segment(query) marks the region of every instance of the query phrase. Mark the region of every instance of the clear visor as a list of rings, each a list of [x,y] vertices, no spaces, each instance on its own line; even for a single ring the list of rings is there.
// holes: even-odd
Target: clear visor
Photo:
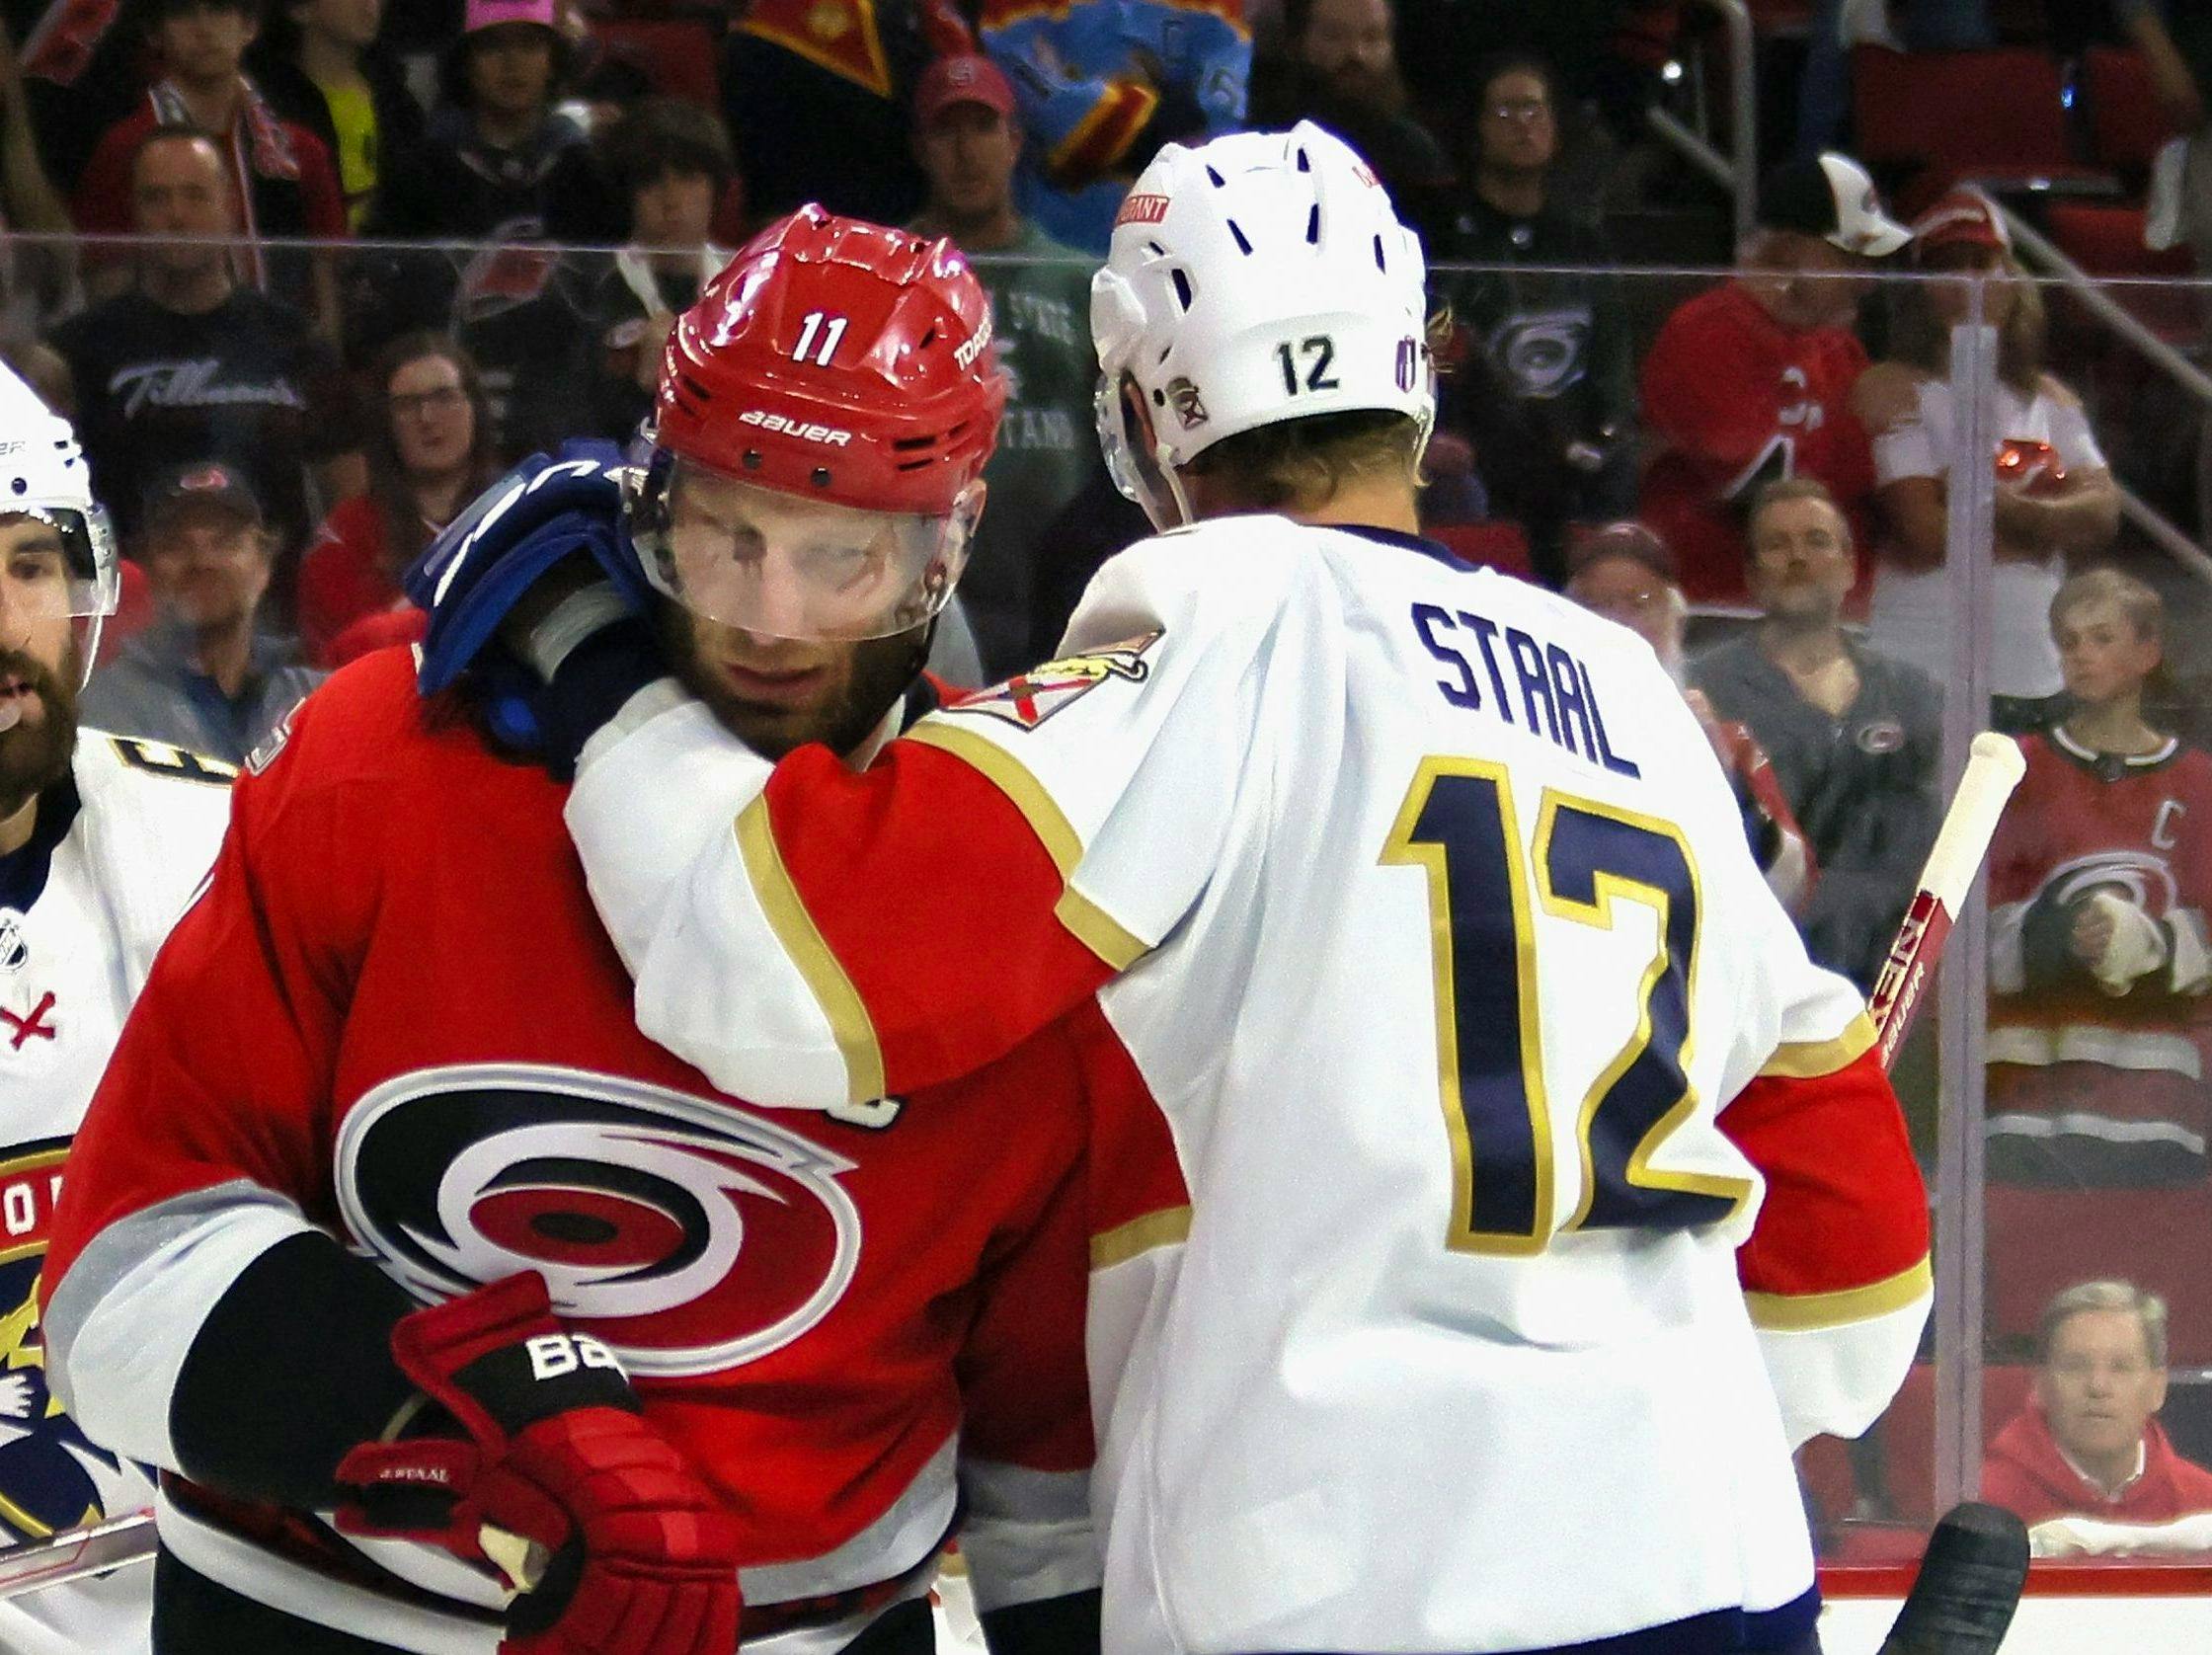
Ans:
[[[31,619],[105,617],[116,612],[119,583],[112,533],[105,512],[96,505],[88,514],[73,508],[30,505],[0,512],[0,613]]]
[[[680,456],[662,455],[639,482],[641,497],[631,518],[631,533],[649,580],[672,600],[710,620],[763,636],[806,641],[856,641],[904,633],[933,618],[946,604],[963,569],[982,491],[973,485],[953,512],[942,516],[866,511],[756,487]]]

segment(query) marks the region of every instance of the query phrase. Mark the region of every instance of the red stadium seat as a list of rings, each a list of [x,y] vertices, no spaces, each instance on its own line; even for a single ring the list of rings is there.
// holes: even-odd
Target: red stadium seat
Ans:
[[[1496,519],[1482,523],[1432,524],[1423,531],[1467,563],[1490,568],[1525,579],[1536,578],[1527,537],[1520,524]]]
[[[2071,191],[2109,192],[2117,187],[2108,174],[2077,162],[2071,149],[2060,63],[2047,52],[2028,48],[1908,53],[1862,45],[1853,54],[1856,155],[1872,167],[1910,170],[1918,177],[1906,197],[1930,196],[1958,180],[1975,180],[1999,189],[2054,186]]]
[[[1882,1474],[1895,1507],[1892,1522],[1924,1524],[1934,1520],[1935,1370],[1929,1363],[1914,1365],[1894,1402],[1874,1429],[1881,1451]],[[1797,1458],[1801,1478],[1822,1516],[1830,1522],[1852,1515],[1858,1493],[1848,1446],[1838,1439],[1821,1436],[1804,1445]],[[2033,1369],[2022,1365],[1988,1365],[1983,1369],[1982,1439],[1985,1447],[2027,1401]],[[1824,1561],[1882,1561],[1897,1542],[1894,1536],[1884,1540],[1878,1532],[1862,1546],[1843,1557],[1829,1556]]]
[[[630,18],[594,20],[592,30],[609,53],[633,63],[646,74],[656,92],[685,100],[714,111],[719,105],[718,67],[720,37],[707,23],[687,18],[647,19]]]
[[[2171,1189],[2063,1190],[1991,1185],[1988,1194],[1985,1327],[1992,1338],[2029,1339],[2047,1302],[2063,1290],[2091,1280],[2120,1279],[2161,1296],[2169,1302],[2171,1361],[2178,1367],[2212,1363],[2212,1262],[2203,1243],[2212,1233],[2212,1186],[2201,1184]]]
[[[2101,166],[2123,172],[2148,170],[2159,148],[2174,134],[2160,110],[2147,64],[2139,51],[2098,45],[2084,57],[2082,82],[2088,106],[2093,159]]]
[[[1935,1371],[1931,1364],[1916,1364],[1880,1425],[1886,1480],[1900,1517],[1910,1521],[1933,1521],[1935,1514]],[[2033,1371],[2025,1365],[1991,1365],[1983,1369],[1982,1437],[1984,1448],[2027,1401]]]
[[[2145,209],[2117,203],[2053,201],[2048,208],[2047,227],[2053,243],[2091,275],[2102,277],[2141,277],[2185,278],[2195,275],[2195,262],[2187,246],[2157,253],[2144,246]],[[2109,289],[2111,296],[2161,338],[2179,346],[2193,346],[2203,335],[2203,312],[2198,292],[2186,287],[2118,285]]]

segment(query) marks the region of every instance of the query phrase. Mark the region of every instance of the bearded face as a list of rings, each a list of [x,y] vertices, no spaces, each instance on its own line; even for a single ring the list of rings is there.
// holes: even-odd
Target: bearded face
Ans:
[[[65,634],[59,660],[50,667],[30,650],[0,648],[0,822],[12,817],[34,798],[62,779],[69,770],[76,741],[81,655],[75,640]]]
[[[69,570],[61,533],[39,515],[0,515],[0,824],[19,813],[33,798],[66,774],[74,750],[82,656],[71,614]]]

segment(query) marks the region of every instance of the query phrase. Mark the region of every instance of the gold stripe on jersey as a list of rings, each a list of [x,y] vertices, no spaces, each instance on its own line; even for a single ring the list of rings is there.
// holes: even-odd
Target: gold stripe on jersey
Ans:
[[[1800,1295],[1744,1294],[1753,1325],[1767,1331],[1813,1331],[1869,1321],[1912,1304],[1933,1293],[1932,1264],[1926,1257],[1910,1269],[1870,1286],[1822,1294]]]
[[[1152,1213],[1091,1237],[1090,1246],[1090,1268],[1094,1271],[1105,1269],[1165,1246],[1179,1244],[1187,1240],[1191,1222],[1191,1209],[1185,1205]]]
[[[1878,1038],[1870,1017],[1861,1010],[1839,1036],[1823,1042],[1782,1043],[1759,1071],[1762,1077],[1816,1078],[1840,1071],[1872,1048]]]
[[[884,1064],[878,1039],[864,1002],[804,906],[773,838],[764,794],[748,806],[736,821],[736,835],[751,886],[770,926],[826,1015],[846,1067],[850,1103],[881,1099],[886,1091]]]
[[[941,749],[968,764],[997,788],[1021,814],[1053,861],[1063,881],[1063,892],[1054,912],[1063,926],[1116,972],[1125,971],[1151,948],[1068,883],[1082,855],[1082,844],[1071,825],[1035,776],[1001,747],[975,732],[937,721],[922,721],[906,738]]]

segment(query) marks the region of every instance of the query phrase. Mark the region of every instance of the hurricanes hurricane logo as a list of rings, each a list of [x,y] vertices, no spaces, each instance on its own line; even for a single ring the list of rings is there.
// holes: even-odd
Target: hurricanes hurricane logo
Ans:
[[[1588,367],[1591,321],[1588,311],[1568,309],[1515,315],[1497,329],[1489,343],[1490,355],[1521,396],[1541,399],[1556,397],[1584,380]]]
[[[2101,889],[2114,890],[2153,917],[2164,917],[2178,906],[2177,882],[2166,860],[2136,851],[2114,850],[2091,854],[2059,865],[2046,879],[2043,887],[2059,904],[2072,904]]]
[[[1117,644],[1042,664],[995,686],[978,691],[943,709],[951,713],[988,715],[1030,730],[1103,683],[1117,677],[1140,684],[1149,676],[1149,665],[1143,657],[1163,634],[1155,631]]]
[[[854,1163],[733,1106],[629,1079],[545,1064],[479,1064],[416,1071],[374,1088],[347,1115],[335,1148],[338,1204],[356,1243],[417,1298],[437,1301],[528,1269],[544,1276],[556,1314],[610,1346],[632,1374],[664,1377],[721,1372],[778,1350],[818,1323],[841,1297],[856,1270],[862,1229],[857,1209],[838,1180]]]

